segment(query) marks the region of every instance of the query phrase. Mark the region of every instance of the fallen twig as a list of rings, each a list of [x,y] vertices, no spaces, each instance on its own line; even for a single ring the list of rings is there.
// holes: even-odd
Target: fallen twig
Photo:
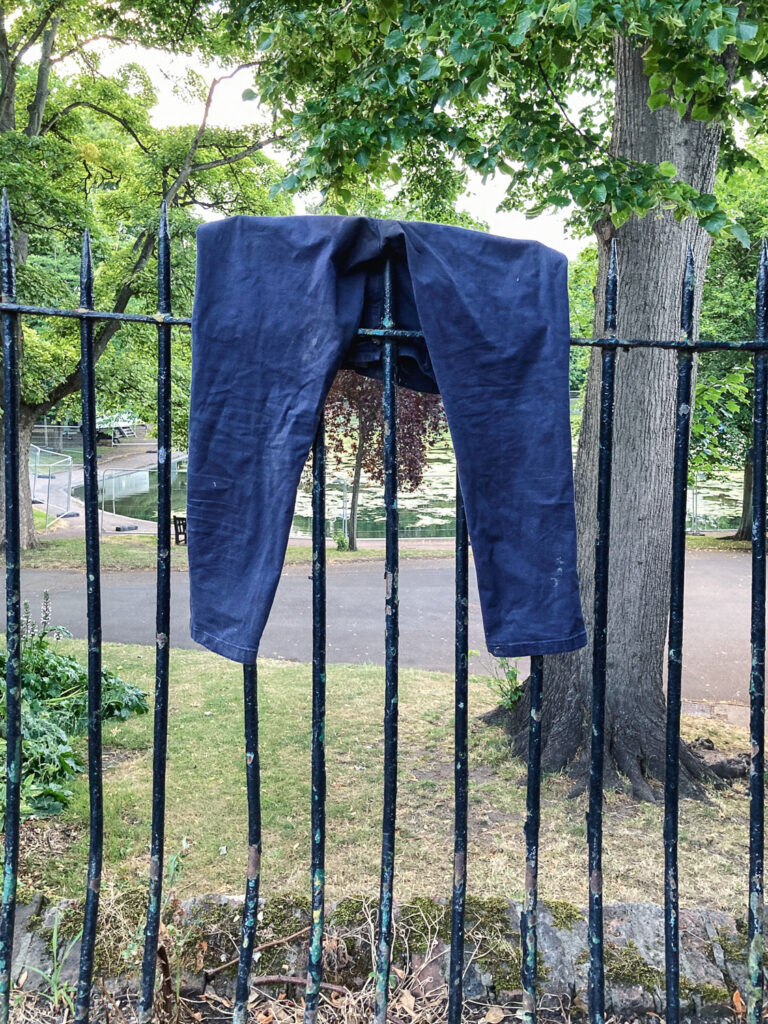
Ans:
[[[283,944],[301,936],[310,931],[310,926],[308,926],[290,935],[264,943],[254,948],[253,952],[254,954],[275,946]],[[222,971],[239,963],[239,957],[238,957],[210,970],[205,972],[206,981]]]
[[[307,986],[307,979],[302,977],[280,976],[275,975],[273,976],[263,976],[252,979],[251,984],[255,986],[271,984],[289,984]],[[353,992],[345,987],[325,982],[321,982],[319,988],[339,993],[343,995],[354,996]]]

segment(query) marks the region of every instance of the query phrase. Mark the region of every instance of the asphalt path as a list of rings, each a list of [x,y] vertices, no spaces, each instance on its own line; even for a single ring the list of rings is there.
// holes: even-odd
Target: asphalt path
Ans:
[[[749,678],[750,558],[748,552],[697,552],[688,552],[685,588],[685,617],[683,695],[689,700],[748,702]],[[447,671],[453,671],[454,572],[452,560],[405,560],[400,565],[400,665]],[[332,663],[383,664],[384,580],[383,561],[330,565],[327,574],[328,614],[328,660]],[[103,640],[154,646],[155,584],[153,572],[102,573]],[[311,584],[308,565],[285,568],[260,649],[262,656],[311,661]],[[77,638],[86,636],[85,574],[61,570],[23,570],[22,597],[30,602],[33,616],[37,617],[44,589],[51,594],[53,623],[66,627]],[[187,573],[172,573],[171,644],[185,649],[199,646],[190,639],[188,617],[189,586]],[[474,571],[470,579],[469,647],[482,653],[471,660],[471,670],[482,672],[488,663],[481,623]]]

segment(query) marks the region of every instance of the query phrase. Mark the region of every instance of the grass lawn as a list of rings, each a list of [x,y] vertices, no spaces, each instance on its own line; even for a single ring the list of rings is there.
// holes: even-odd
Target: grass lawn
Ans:
[[[107,535],[101,540],[101,564],[104,571],[154,570],[156,563],[156,537],[144,535],[118,537]],[[41,569],[85,569],[85,547],[83,538],[58,537],[53,534],[41,534],[39,548],[22,552],[22,567]],[[750,551],[750,542],[714,536],[688,536],[686,543],[688,550],[728,551],[739,550]],[[329,546],[327,550],[327,563],[381,560],[384,556],[384,548],[362,548],[355,552],[343,552]],[[400,546],[400,559],[431,559],[452,557],[451,548],[418,547]],[[311,563],[311,544],[288,546],[285,565]],[[171,545],[172,569],[183,571],[188,570],[187,547]],[[44,524],[44,514],[35,510],[36,526],[41,529]]]
[[[240,667],[206,652],[174,650],[171,656],[170,733],[168,763],[167,857],[188,846],[177,888],[181,897],[206,891],[242,892],[246,863],[246,811]],[[328,773],[327,885],[329,897],[377,893],[381,815],[383,670],[377,667],[331,666],[328,671],[327,755]],[[452,874],[452,678],[444,674],[405,669],[401,671],[399,799],[395,895],[450,895]],[[311,671],[308,665],[265,660],[259,667],[264,854],[262,892],[309,891]],[[471,750],[469,889],[474,895],[522,897],[525,873],[523,827],[525,809],[524,764],[509,759],[503,731],[477,721],[495,702],[485,677],[470,680]],[[726,790],[711,793],[709,803],[681,803],[680,891],[682,904],[742,909],[747,895],[747,782],[740,780]],[[145,881],[150,832],[152,715],[105,724],[105,882],[121,887]],[[663,901],[662,809],[610,793],[605,797],[604,874],[606,900]],[[87,840],[87,780],[81,775],[74,784],[75,800],[64,814],[23,827],[21,885],[66,895],[81,895],[84,884]],[[587,904],[586,798],[568,801],[569,780],[556,774],[543,782],[540,884],[543,897]],[[105,643],[105,665],[150,690],[153,684],[153,650]],[[747,749],[745,731],[691,717],[683,722],[686,735],[711,734],[721,750]],[[67,640],[67,647],[84,657],[85,643]]]
[[[698,536],[688,535],[686,538],[686,550],[726,551],[733,551],[738,550],[751,551],[751,541],[734,540],[731,536],[704,535]]]
[[[103,571],[154,570],[156,565],[156,537],[147,535],[131,536],[103,536],[101,542],[101,566]],[[85,538],[58,537],[44,534],[39,538],[40,546],[36,549],[22,552],[22,568],[85,570]],[[355,552],[341,551],[327,547],[327,563],[380,560],[384,558],[384,548],[364,548]],[[400,558],[429,559],[451,557],[451,549],[401,547]],[[286,553],[285,565],[310,563],[312,559],[311,544],[289,546]],[[171,544],[172,569],[184,571],[188,569],[187,546]]]

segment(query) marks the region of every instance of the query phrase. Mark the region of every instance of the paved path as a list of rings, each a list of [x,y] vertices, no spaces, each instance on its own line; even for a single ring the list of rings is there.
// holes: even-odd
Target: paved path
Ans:
[[[750,562],[747,552],[689,552],[687,565],[683,692],[688,701],[725,701],[747,703],[750,658],[749,639]],[[401,563],[401,665],[449,671],[453,668],[453,562],[440,560],[406,560]],[[328,661],[383,664],[383,563],[369,562],[328,567]],[[104,640],[142,644],[154,644],[154,575],[146,572],[104,573],[102,577]],[[289,566],[283,574],[262,646],[263,655],[311,661],[311,586],[308,566]],[[85,636],[85,591],[83,574],[69,571],[24,570],[23,595],[36,613],[45,587],[51,592],[54,622],[64,625],[76,636]],[[171,642],[176,646],[196,647],[188,633],[188,576],[184,573],[173,573]],[[470,593],[470,648],[485,652],[474,573]],[[489,658],[486,653],[470,663],[480,672]]]

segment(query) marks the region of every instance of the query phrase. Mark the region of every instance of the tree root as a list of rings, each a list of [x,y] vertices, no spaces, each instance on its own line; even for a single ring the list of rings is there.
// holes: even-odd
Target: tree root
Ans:
[[[612,710],[610,703],[606,709],[604,775],[604,789],[627,793],[640,802],[663,803],[663,785],[666,768],[666,749],[664,723],[665,708],[661,700],[658,705],[641,713],[640,721],[628,726],[626,716]],[[578,798],[586,791],[589,781],[591,731],[584,709],[580,713],[575,701],[569,713],[545,704],[542,722],[542,765],[545,771],[565,771],[575,781],[568,798]],[[698,754],[681,740],[679,751],[679,792],[681,797],[707,801],[706,785],[722,785],[721,781]],[[528,758],[529,700],[527,688],[513,711],[500,706],[482,717],[487,724],[502,725],[508,733],[512,755],[524,760]]]

